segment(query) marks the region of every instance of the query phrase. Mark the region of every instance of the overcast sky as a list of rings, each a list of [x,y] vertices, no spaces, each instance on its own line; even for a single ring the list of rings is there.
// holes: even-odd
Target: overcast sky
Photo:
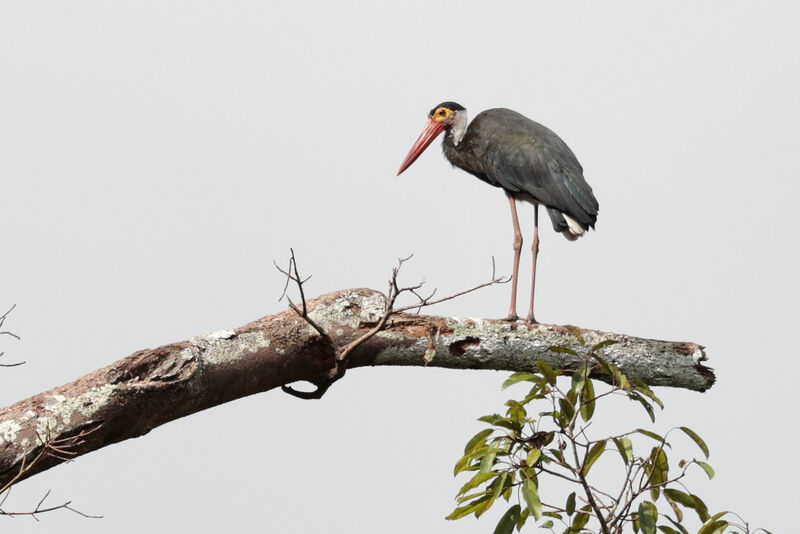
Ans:
[[[578,157],[601,205],[596,231],[571,244],[543,224],[537,288],[537,319],[546,322],[704,344],[719,381],[707,394],[661,389],[667,407],[654,429],[686,424],[705,436],[718,477],[692,486],[714,510],[734,509],[758,526],[790,533],[796,497],[788,481],[798,476],[796,400],[799,255],[796,231],[800,53],[796,2],[586,2],[569,7],[558,2],[171,2],[173,1],[0,2],[0,310],[18,304],[7,325],[23,339],[0,338],[6,359],[27,364],[0,372],[0,404],[6,405],[71,380],[136,351],[247,322],[279,311],[283,281],[272,265],[294,247],[311,294],[362,286],[382,289],[397,256],[416,255],[403,274],[410,283],[423,277],[443,295],[488,279],[493,255],[501,272],[511,273],[512,229],[503,193],[450,166],[433,146],[399,179],[393,175],[436,103],[454,99],[474,114],[489,107],[510,107],[548,126],[565,139]],[[65,513],[12,522],[16,532],[266,531],[281,532],[492,532],[497,516],[446,522],[460,481],[451,472],[467,439],[481,427],[476,417],[502,409],[504,373],[382,368],[357,370],[335,385],[320,402],[302,401],[274,391],[213,408],[60,466],[20,484],[4,507],[29,510],[48,487],[54,501],[71,499],[80,510],[106,516],[96,522]],[[507,311],[509,286],[500,286],[433,308],[431,314],[502,318]],[[647,422],[634,410],[611,414],[639,427]],[[529,244],[533,209],[524,207],[521,216]]]

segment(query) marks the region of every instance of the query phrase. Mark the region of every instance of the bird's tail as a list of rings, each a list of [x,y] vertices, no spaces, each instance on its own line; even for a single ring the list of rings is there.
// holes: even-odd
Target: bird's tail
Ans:
[[[568,228],[561,233],[569,240],[572,241],[576,240],[580,237],[585,233],[587,229],[582,226],[579,222],[573,219],[566,214],[562,214],[566,221]]]
[[[547,208],[555,231],[560,232],[566,238],[571,241],[574,241],[585,234],[588,229],[588,226],[582,224],[573,218],[558,210],[551,208]]]

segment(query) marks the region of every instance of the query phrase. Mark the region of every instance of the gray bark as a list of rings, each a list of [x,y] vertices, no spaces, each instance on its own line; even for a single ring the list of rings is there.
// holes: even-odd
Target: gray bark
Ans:
[[[300,380],[315,380],[333,366],[334,352],[326,341],[293,311],[289,310],[231,330],[220,331],[153,349],[144,349],[83,377],[0,410],[0,489],[10,481],[24,479],[64,461],[119,441],[143,435],[155,427],[212,406]],[[534,370],[536,360],[545,360],[555,369],[573,369],[580,359],[570,355],[548,351],[549,346],[562,345],[586,352],[564,326],[528,325],[492,320],[464,319],[406,314],[394,315],[386,328],[351,352],[348,368],[378,365],[397,365],[514,371]],[[588,346],[609,338],[620,341],[602,350],[604,357],[632,378],[654,386],[670,386],[705,392],[714,382],[713,371],[701,363],[707,359],[702,347],[693,343],[661,341],[581,329]],[[336,291],[308,302],[311,317],[340,348],[367,332],[384,314],[385,296],[370,289]],[[58,446],[46,448],[43,441]]]

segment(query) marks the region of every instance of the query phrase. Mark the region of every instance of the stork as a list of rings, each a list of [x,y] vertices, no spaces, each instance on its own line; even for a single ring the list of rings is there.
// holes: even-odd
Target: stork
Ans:
[[[512,110],[501,108],[490,109],[480,113],[468,124],[466,108],[449,100],[438,105],[429,112],[427,124],[399,168],[397,175],[405,171],[441,133],[445,133],[442,146],[444,154],[451,164],[475,176],[486,183],[504,190],[509,200],[514,231],[514,255],[511,304],[507,320],[517,321],[516,300],[520,256],[523,242],[517,214],[517,201],[530,202],[534,207],[534,233],[532,249],[533,259],[530,307],[526,322],[535,324],[534,305],[537,260],[539,248],[538,223],[538,209],[540,205],[547,209],[554,229],[572,242],[595,226],[599,205],[590,187],[583,177],[583,170],[574,154],[564,141],[548,128]]]

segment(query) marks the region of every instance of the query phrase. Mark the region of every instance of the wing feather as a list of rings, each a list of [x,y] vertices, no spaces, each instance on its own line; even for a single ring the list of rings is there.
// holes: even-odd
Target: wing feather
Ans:
[[[487,113],[482,120],[484,125],[482,130],[488,133],[483,139],[485,166],[490,179],[511,193],[524,199],[535,201],[555,210],[565,213],[586,227],[594,227],[599,207],[591,188],[585,180],[579,162],[567,145],[551,130],[513,111],[497,109]]]

